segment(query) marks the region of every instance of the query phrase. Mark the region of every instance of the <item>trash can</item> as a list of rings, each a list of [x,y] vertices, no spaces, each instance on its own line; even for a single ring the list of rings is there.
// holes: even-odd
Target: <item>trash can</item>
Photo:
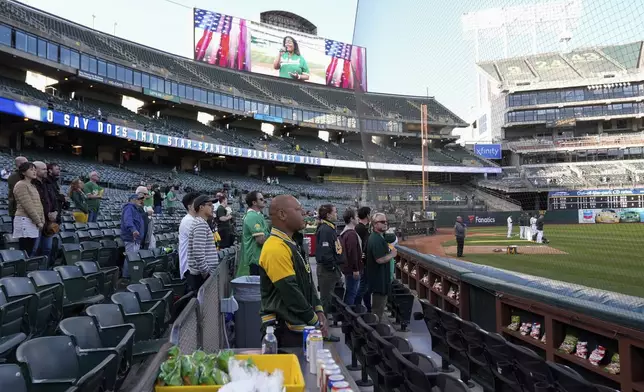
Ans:
[[[234,316],[235,326],[235,342],[237,348],[260,348],[262,339],[260,310],[261,306],[260,280],[259,276],[242,276],[231,280],[235,300],[238,302],[239,308]]]

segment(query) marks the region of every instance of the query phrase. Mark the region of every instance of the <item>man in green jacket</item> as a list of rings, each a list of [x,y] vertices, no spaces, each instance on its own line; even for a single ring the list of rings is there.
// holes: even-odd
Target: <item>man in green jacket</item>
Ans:
[[[293,237],[294,233],[305,228],[301,204],[291,195],[280,195],[273,199],[270,206],[270,213],[272,224],[271,234],[264,244],[259,258],[260,278],[262,330],[269,325],[276,325],[275,334],[281,347],[302,347],[302,332],[305,326],[314,326],[322,330],[324,336],[328,336],[327,321],[312,276],[309,262],[303,258]]]

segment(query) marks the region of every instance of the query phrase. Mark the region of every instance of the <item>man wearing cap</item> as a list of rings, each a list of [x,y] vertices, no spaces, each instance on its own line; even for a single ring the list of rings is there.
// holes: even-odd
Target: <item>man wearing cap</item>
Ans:
[[[145,224],[145,231],[146,235],[141,244],[141,249],[152,249],[156,247],[156,242],[154,236],[154,222],[152,216],[154,212],[152,208],[147,208],[145,205],[147,201],[152,199],[152,195],[150,195],[148,188],[144,186],[138,186],[135,192],[138,196],[144,198],[143,203],[140,210],[144,220]]]
[[[141,243],[145,235],[145,223],[142,212],[142,207],[145,197],[138,194],[133,194],[128,197],[128,203],[124,205],[122,212],[121,223],[121,239],[123,240],[126,252],[137,252],[141,247]],[[123,278],[129,279],[128,258],[125,257],[122,274]]]
[[[201,195],[196,198],[193,203],[195,214],[194,221],[188,235],[188,251],[187,255],[188,265],[188,272],[185,274],[188,286],[191,290],[196,291],[201,287],[210,273],[213,272],[218,264],[218,256],[213,234],[207,221],[213,217],[213,205],[214,199],[205,195]]]

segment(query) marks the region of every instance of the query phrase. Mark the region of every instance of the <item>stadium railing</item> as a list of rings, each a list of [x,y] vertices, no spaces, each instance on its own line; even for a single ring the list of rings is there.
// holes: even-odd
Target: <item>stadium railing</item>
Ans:
[[[526,346],[543,355],[545,359],[571,366],[585,378],[624,391],[641,390],[644,385],[641,369],[644,358],[644,299],[525,275],[517,274],[491,267],[421,253],[403,246],[397,246],[398,254],[395,271],[396,278],[406,285],[421,299],[425,299],[435,306],[473,322],[488,332],[497,332],[509,341]],[[579,340],[588,342],[589,352],[597,346],[606,346],[607,354],[599,366],[593,366],[586,359],[562,352],[559,347],[568,334],[574,334]],[[521,316],[521,322],[540,322],[542,335],[547,334],[546,342],[507,328],[515,315]],[[619,354],[620,374],[611,374],[603,370],[613,354]],[[458,297],[448,294],[453,289],[459,293]],[[441,281],[440,288],[434,284]]]
[[[169,342],[152,358],[147,362],[145,370],[138,377],[138,382],[124,392],[150,392],[154,390],[154,385],[156,381],[159,367],[166,358],[168,349],[175,345],[179,347],[182,353],[191,353],[198,349],[203,349],[207,352],[213,352],[227,346],[225,330],[220,309],[220,299],[229,297],[231,273],[234,269],[239,252],[233,251],[227,251],[225,256],[218,266],[215,272],[208,278],[199,291],[197,297],[191,300],[172,325]]]

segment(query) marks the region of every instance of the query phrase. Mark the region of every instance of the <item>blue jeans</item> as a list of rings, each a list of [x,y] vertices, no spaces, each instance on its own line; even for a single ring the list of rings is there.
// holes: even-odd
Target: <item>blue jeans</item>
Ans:
[[[51,259],[52,248],[53,242],[53,236],[48,237],[41,234],[40,238],[38,239],[39,245],[38,242],[35,249],[36,251],[35,253],[40,255],[43,256],[47,256],[49,260],[50,259]],[[37,252],[38,248],[40,248],[40,252],[39,253]]]
[[[368,287],[366,274],[364,270],[361,277],[358,291],[353,304],[361,304],[363,301],[368,312],[371,312],[372,305],[371,304],[371,293]]]
[[[359,290],[361,278],[354,278],[353,274],[345,274],[345,294],[343,300],[345,304],[349,305],[353,305]]]
[[[95,222],[97,221],[97,217],[98,213],[97,211],[92,211],[90,210],[88,214],[88,222]]]
[[[161,214],[162,210],[162,206],[154,206],[154,213],[157,214]]]

